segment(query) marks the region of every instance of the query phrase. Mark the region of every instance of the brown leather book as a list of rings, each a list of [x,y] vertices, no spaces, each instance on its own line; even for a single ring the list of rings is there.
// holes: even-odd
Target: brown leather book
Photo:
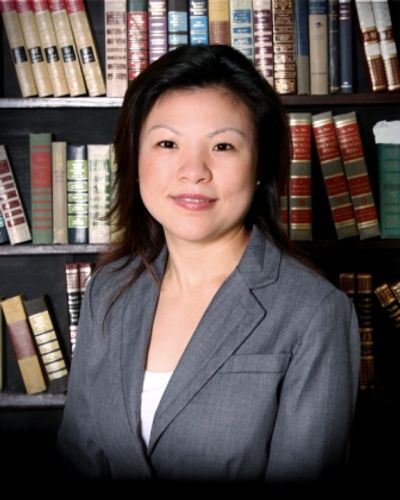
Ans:
[[[400,328],[400,304],[388,283],[384,282],[374,290],[375,295],[377,296],[381,305],[386,311],[388,315],[393,321],[396,328]]]
[[[356,308],[358,313],[361,347],[361,360],[360,383],[360,390],[369,390],[374,388],[375,384],[374,366],[375,362],[374,351],[374,336],[372,316],[373,304],[372,298],[373,294],[372,277],[371,273],[356,273]]]
[[[46,391],[46,384],[40,364],[26,314],[23,305],[22,295],[17,295],[1,302],[11,341],[17,360],[20,371],[25,387],[27,394],[33,394]]]

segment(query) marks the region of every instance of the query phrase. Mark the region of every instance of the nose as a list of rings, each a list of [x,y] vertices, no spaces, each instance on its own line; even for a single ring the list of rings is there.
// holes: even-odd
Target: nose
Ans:
[[[188,181],[195,184],[201,183],[208,182],[212,179],[212,172],[209,166],[205,157],[199,152],[191,152],[190,154],[186,155],[181,164],[178,173],[180,180],[184,181]]]

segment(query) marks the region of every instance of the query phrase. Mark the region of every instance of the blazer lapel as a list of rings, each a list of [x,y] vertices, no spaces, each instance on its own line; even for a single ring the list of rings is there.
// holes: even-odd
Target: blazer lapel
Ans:
[[[265,241],[265,237],[260,233],[258,229],[254,229],[248,247],[239,266],[219,289],[195,331],[177,366],[157,409],[153,423],[148,450],[150,456],[158,440],[169,424],[222,365],[229,356],[233,354],[259,324],[265,316],[266,310],[261,306],[252,292],[252,288],[268,285],[277,279],[280,257],[280,252],[276,247]],[[266,246],[269,251],[269,259],[265,262]]]

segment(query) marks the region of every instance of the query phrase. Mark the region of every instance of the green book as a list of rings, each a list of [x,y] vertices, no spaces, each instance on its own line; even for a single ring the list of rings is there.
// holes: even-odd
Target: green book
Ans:
[[[398,144],[378,144],[379,183],[380,203],[380,217],[382,238],[400,238],[400,143]]]

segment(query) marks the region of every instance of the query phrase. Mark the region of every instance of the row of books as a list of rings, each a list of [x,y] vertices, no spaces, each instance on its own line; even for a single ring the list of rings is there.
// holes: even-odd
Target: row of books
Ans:
[[[373,311],[375,303],[384,310],[387,317],[395,329],[400,329],[400,280],[390,283],[386,281],[381,282],[378,286],[373,286],[373,275],[369,272],[360,273],[350,272],[339,274],[339,288],[347,294],[351,299],[355,306],[359,322],[361,350],[360,390],[362,391],[375,389],[376,382],[375,365],[375,337]]]
[[[32,240],[33,244],[109,244],[112,238],[112,228],[107,215],[111,207],[112,187],[115,168],[113,149],[111,144],[77,145],[59,141],[52,141],[51,133],[30,133],[31,210],[31,228],[28,222],[9,160],[4,146],[0,144],[0,213],[3,217],[3,231],[0,226],[0,243],[9,241],[12,245]]]
[[[80,0],[6,0],[1,3],[4,22],[23,96],[68,95],[74,96],[84,94],[83,73],[90,96],[106,94],[111,97],[123,97],[129,81],[133,80],[146,66],[168,51],[185,44],[221,44],[232,45],[247,56],[280,94],[301,94],[322,95],[339,92],[353,93],[353,27],[360,30],[371,90],[375,92],[400,90],[400,67],[388,1],[356,0],[355,21],[351,0],[165,0],[104,0],[105,58],[105,85],[84,2]]]
[[[22,97],[75,96],[84,95],[97,96],[105,94],[105,82],[86,9],[82,0],[1,0],[0,8]]]
[[[60,334],[56,330],[52,318],[49,300],[47,296],[40,296],[28,300],[21,294],[0,300],[0,391],[3,387],[3,359],[2,350],[3,338],[2,334],[3,322],[2,315],[4,315],[5,323],[12,349],[15,355],[24,386],[27,394],[35,394],[47,391],[51,393],[61,393],[67,390],[69,369],[68,356],[63,348]],[[67,351],[73,355],[82,300],[93,269],[93,262],[74,262],[65,264],[65,286],[67,302],[68,320],[68,346]]]

